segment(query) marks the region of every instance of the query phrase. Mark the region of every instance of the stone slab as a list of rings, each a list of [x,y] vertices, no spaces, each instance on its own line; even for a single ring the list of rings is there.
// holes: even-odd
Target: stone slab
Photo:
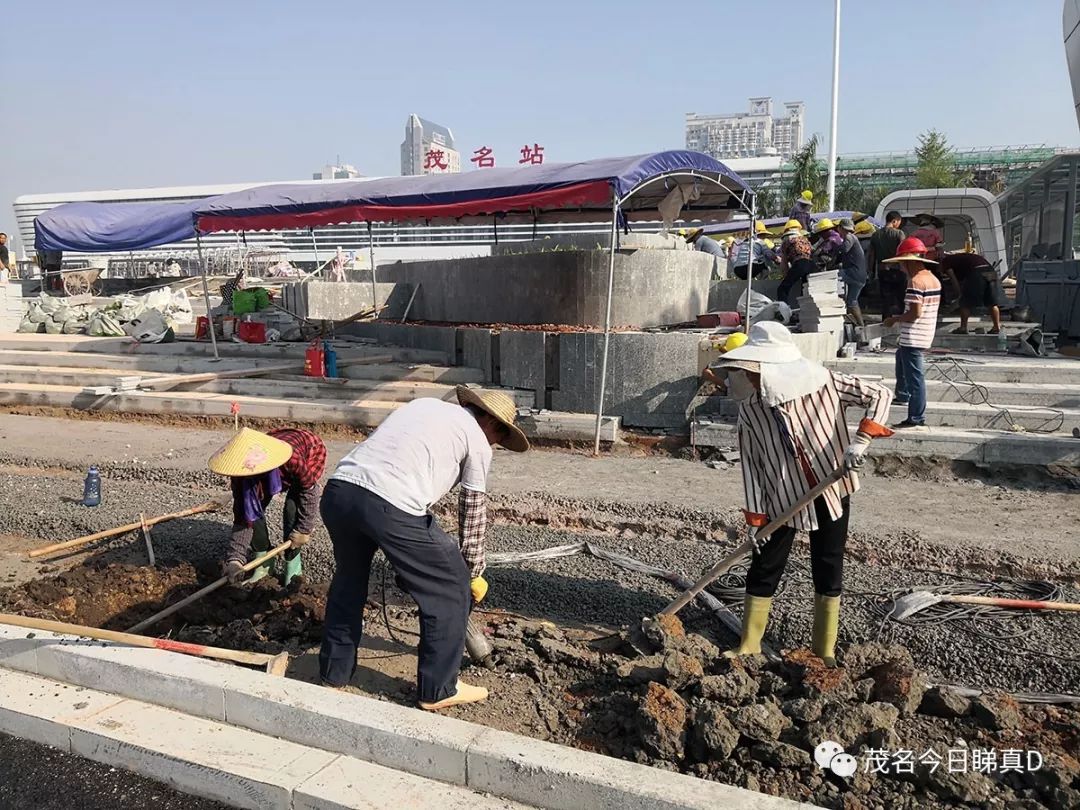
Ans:
[[[379,766],[350,757],[340,756],[293,791],[293,810],[349,810],[360,807],[366,810],[524,810],[527,806],[513,801],[481,794],[468,789],[418,777],[411,774]]]
[[[483,373],[483,382],[492,382],[496,380],[495,367],[496,350],[494,343],[497,334],[490,329],[464,327],[457,330],[457,335],[459,354],[463,366],[478,369]]]
[[[239,808],[291,810],[293,789],[333,762],[337,755],[136,701],[124,701],[83,723],[72,727],[71,752],[87,758],[155,778],[181,790],[224,802]]]
[[[642,770],[640,765],[488,728],[470,747],[468,755],[469,787],[528,802],[553,810],[580,810],[584,808],[607,808],[623,810],[712,810],[729,807],[745,810],[781,810],[801,806],[795,802],[659,769]]]
[[[115,695],[88,690],[65,683],[57,683],[33,676],[0,668],[0,731],[15,736],[66,751],[71,749],[71,725],[84,723],[125,700]]]
[[[339,321],[373,308],[373,293],[370,280],[365,282],[338,282],[316,281],[285,283],[282,288],[282,299],[284,308],[295,315],[312,320],[322,320]],[[379,305],[385,307],[380,316],[391,318],[401,318],[412,290],[408,286],[382,282],[376,284],[375,295]]]
[[[503,330],[494,337],[498,342],[498,359],[497,376],[499,384],[518,389],[527,389],[535,392],[533,407],[546,408],[547,370],[546,342],[549,337],[546,333],[538,331]],[[557,340],[557,336],[551,336],[551,340]]]

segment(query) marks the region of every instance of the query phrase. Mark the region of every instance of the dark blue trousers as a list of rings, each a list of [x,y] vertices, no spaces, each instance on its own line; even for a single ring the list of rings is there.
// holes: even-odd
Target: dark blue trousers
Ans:
[[[404,512],[378,496],[354,484],[332,479],[326,486],[319,507],[333,544],[336,566],[328,594],[320,659],[321,680],[332,686],[346,685],[355,673],[372,560],[376,550],[381,549],[398,576],[398,582],[418,604],[420,617],[417,684],[419,702],[436,702],[454,694],[462,658],[470,604],[470,575],[457,543],[439,527],[431,515],[417,517]]]

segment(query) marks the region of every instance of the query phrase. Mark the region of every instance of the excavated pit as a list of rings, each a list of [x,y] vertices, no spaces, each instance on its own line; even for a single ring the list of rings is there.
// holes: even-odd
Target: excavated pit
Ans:
[[[489,702],[453,710],[462,719],[825,806],[851,808],[998,806],[1080,807],[1080,715],[1070,705],[1020,705],[999,693],[1080,693],[1080,639],[1073,615],[1049,613],[970,618],[907,626],[882,619],[890,594],[900,589],[944,585],[990,576],[1048,577],[1063,584],[1058,598],[1078,601],[1072,570],[1018,556],[942,549],[899,532],[851,536],[840,637],[842,671],[823,672],[803,649],[810,640],[812,594],[805,543],[797,543],[765,639],[783,657],[732,664],[718,654],[736,640],[714,615],[695,603],[681,612],[682,624],[655,635],[646,654],[630,654],[627,630],[678,595],[670,583],[584,555],[489,568],[491,592],[475,616],[497,649],[495,671],[466,665],[462,677],[490,688]],[[132,534],[36,568],[34,580],[13,573],[0,598],[2,611],[122,630],[212,581],[228,535],[228,515],[217,513],[169,522],[152,529],[159,568],[150,569],[141,539]],[[739,536],[736,510],[702,511],[650,504],[581,502],[539,496],[493,497],[490,554],[533,552],[586,539],[612,551],[694,578],[732,547]],[[306,584],[293,594],[284,592],[273,577],[246,587],[226,587],[155,626],[150,632],[207,644],[294,656],[288,676],[317,681],[317,647],[333,557],[328,538],[320,526],[304,553]],[[132,468],[128,476],[112,470],[106,507],[90,511],[76,504],[80,478],[62,469],[1,471],[0,505],[8,514],[8,532],[45,543],[125,523],[141,511],[149,515],[191,506],[215,494],[210,477]],[[409,705],[414,700],[416,609],[387,576],[385,612],[382,562],[373,571],[360,668],[352,689]],[[961,739],[969,748],[1038,750],[1047,764],[1036,773],[862,773],[845,780],[813,765],[813,748],[824,739],[834,739],[862,758],[870,749],[948,751]],[[744,571],[736,568],[711,591],[738,616]],[[928,688],[928,683],[957,684],[991,692],[976,699]],[[439,508],[444,525],[450,525],[452,505]],[[279,520],[276,506],[270,516],[275,535]]]

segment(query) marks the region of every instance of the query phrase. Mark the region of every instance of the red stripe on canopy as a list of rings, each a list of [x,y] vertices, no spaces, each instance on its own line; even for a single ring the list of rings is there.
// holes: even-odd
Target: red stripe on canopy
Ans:
[[[443,204],[397,206],[391,205],[350,205],[303,212],[285,212],[248,216],[200,216],[197,223],[198,230],[203,233],[222,231],[251,231],[311,227],[354,222],[391,222],[446,219],[492,213],[522,212],[534,209],[569,208],[586,205],[597,205],[612,201],[612,191],[608,181],[595,181],[542,191],[509,196]]]

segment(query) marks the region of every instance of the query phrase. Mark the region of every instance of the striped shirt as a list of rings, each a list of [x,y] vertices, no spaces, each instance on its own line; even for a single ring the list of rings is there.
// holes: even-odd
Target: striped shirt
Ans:
[[[922,307],[919,315],[913,322],[901,321],[899,345],[913,348],[928,349],[932,346],[935,334],[941,294],[941,284],[930,270],[923,269],[911,278],[905,296],[905,304],[908,309],[913,304],[918,304]]]
[[[755,392],[740,408],[738,431],[748,524],[757,527],[765,525],[771,517],[779,516],[808,494],[810,490],[842,465],[844,453],[851,441],[844,411],[849,406],[862,408],[864,412],[858,431],[872,437],[892,435],[885,426],[893,395],[887,387],[852,376],[830,371],[831,380],[818,391],[771,408]],[[841,499],[856,492],[859,487],[857,475],[851,472],[823,493],[831,516],[838,520],[842,513]],[[810,503],[787,524],[808,532],[818,527],[814,508]]]

